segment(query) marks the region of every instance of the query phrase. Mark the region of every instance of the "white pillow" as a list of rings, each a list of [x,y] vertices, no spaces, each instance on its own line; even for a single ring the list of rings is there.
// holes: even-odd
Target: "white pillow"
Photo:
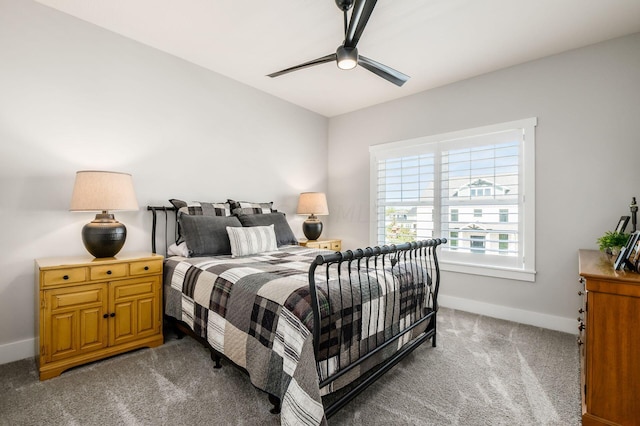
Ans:
[[[174,256],[189,257],[189,250],[185,242],[176,245],[175,243],[170,245],[167,250],[167,254],[170,256]]]
[[[248,255],[277,250],[277,242],[275,234],[274,225],[272,224],[268,226],[236,227],[226,227],[230,242],[232,257],[244,256]]]

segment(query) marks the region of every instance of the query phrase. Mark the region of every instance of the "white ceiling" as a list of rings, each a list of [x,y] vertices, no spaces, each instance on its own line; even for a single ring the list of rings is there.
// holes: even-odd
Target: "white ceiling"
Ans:
[[[332,53],[343,41],[343,17],[333,0],[35,0],[43,4],[186,60],[328,117],[334,116],[542,57],[640,31],[640,0],[379,0],[358,46],[360,53],[411,76],[410,80],[400,88],[360,67],[349,71],[339,70],[334,63],[327,63],[271,79],[267,74]]]

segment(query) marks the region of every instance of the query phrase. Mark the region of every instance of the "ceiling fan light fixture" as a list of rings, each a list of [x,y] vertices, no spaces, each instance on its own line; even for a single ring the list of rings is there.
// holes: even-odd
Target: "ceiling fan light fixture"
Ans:
[[[339,69],[347,70],[352,69],[356,67],[358,63],[358,52],[357,48],[353,47],[353,48],[343,46],[339,46],[336,52],[337,61],[337,65]]]

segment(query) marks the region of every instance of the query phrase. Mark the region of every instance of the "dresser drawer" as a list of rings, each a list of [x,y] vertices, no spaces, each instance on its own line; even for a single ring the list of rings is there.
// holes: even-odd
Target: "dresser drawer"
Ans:
[[[162,269],[162,260],[150,260],[148,261],[134,262],[130,263],[130,275],[137,275],[154,274],[161,273]]]
[[[83,267],[76,267],[74,268],[68,268],[51,270],[47,270],[43,272],[42,286],[47,286],[58,285],[62,284],[83,282],[87,280],[87,268]]]
[[[127,277],[127,264],[114,264],[108,265],[92,266],[90,269],[90,278],[92,281],[110,279],[122,277]]]

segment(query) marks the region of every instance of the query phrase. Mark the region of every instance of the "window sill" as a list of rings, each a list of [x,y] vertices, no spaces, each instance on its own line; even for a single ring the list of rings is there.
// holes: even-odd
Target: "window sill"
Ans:
[[[483,265],[478,265],[458,263],[439,259],[440,270],[444,271],[485,276],[531,282],[535,282],[536,270],[527,270],[499,267],[495,267]]]

